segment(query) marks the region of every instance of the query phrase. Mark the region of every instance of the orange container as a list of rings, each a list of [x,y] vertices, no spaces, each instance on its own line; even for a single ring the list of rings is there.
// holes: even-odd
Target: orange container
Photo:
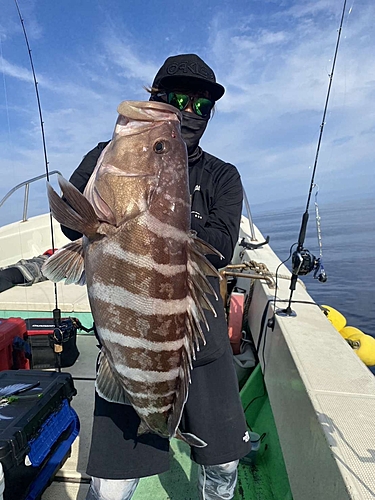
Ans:
[[[13,318],[0,319],[0,371],[8,370],[16,368],[29,368],[29,362],[25,357],[23,352],[18,352],[14,354],[13,343],[15,338],[19,337],[23,342],[27,336],[26,322],[21,318]]]
[[[234,292],[231,294],[230,303],[228,321],[228,333],[233,352],[235,354],[240,354],[240,348],[242,337],[242,327],[243,321],[244,303],[245,297],[243,293]]]

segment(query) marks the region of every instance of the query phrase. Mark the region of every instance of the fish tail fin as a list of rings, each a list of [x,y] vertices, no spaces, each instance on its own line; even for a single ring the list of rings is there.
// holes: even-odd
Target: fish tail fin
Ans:
[[[75,284],[84,285],[86,282],[84,268],[84,258],[83,253],[82,238],[64,246],[46,260],[41,269],[43,275],[50,280],[54,282],[58,282],[65,279],[65,284]]]
[[[104,399],[110,402],[125,404],[131,404],[127,394],[119,382],[115,373],[109,361],[107,354],[102,348],[99,359],[99,367],[95,385],[97,393]]]
[[[151,431],[147,425],[144,421],[140,421],[142,422],[140,423],[137,431],[137,436],[140,436],[147,433],[150,433]]]
[[[68,202],[64,201],[55,191],[47,181],[47,188],[49,201],[51,210],[54,217],[59,223],[71,229],[79,232],[89,237],[95,235],[100,224],[93,208],[88,200],[70,183],[61,176],[59,176],[59,183],[64,195]]]
[[[179,430],[177,430],[175,436],[176,438],[181,440],[185,442],[191,446],[196,446],[194,447],[202,448],[207,446],[207,443],[195,435],[190,433],[183,433]]]

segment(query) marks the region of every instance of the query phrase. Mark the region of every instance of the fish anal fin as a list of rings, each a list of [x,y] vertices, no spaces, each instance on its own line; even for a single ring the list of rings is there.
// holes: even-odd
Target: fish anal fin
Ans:
[[[131,404],[131,403],[125,390],[119,381],[117,375],[114,371],[105,352],[102,347],[99,360],[99,367],[95,385],[97,393],[104,399],[110,402],[125,404]]]

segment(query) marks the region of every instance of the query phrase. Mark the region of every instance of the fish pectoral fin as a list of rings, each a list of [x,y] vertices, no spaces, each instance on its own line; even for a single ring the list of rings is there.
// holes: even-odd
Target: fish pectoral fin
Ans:
[[[75,284],[84,285],[86,282],[85,277],[82,238],[64,246],[46,260],[41,269],[43,275],[50,280],[54,282],[58,282],[65,279],[65,284]]]
[[[185,442],[191,446],[196,446],[194,447],[202,448],[207,446],[207,443],[195,435],[190,433],[183,433],[179,430],[176,431],[175,437]]]
[[[131,404],[126,392],[118,380],[118,377],[114,371],[105,352],[102,349],[99,360],[99,366],[95,386],[98,394],[104,399],[110,402],[125,404]]]
[[[51,185],[47,182],[48,197],[52,214],[59,223],[71,229],[79,232],[90,238],[96,234],[100,224],[93,208],[88,200],[71,184],[59,175],[59,183],[64,195],[68,201],[68,203],[55,192]]]

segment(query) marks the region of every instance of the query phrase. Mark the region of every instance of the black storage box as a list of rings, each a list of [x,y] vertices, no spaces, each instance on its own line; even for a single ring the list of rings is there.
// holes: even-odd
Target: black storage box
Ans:
[[[43,492],[53,479],[54,475],[61,467],[70,453],[71,446],[79,431],[79,421],[77,415],[70,405],[70,401],[76,393],[71,375],[67,373],[50,372],[23,370],[0,372],[0,392],[5,387],[17,388],[21,384],[32,384],[36,387],[15,395],[0,398],[0,459],[4,472],[5,487],[4,500],[35,500],[40,499]]]
[[[54,332],[55,327],[53,318],[30,318],[25,320],[26,324],[28,340],[31,347],[31,369],[37,369],[56,368],[58,360],[54,348],[55,343]],[[72,366],[80,355],[76,344],[77,338],[77,328],[73,326],[74,322],[71,318],[63,318],[60,323],[63,329],[66,325],[69,329],[69,334],[61,344],[62,349],[60,357],[60,366],[64,368]]]

